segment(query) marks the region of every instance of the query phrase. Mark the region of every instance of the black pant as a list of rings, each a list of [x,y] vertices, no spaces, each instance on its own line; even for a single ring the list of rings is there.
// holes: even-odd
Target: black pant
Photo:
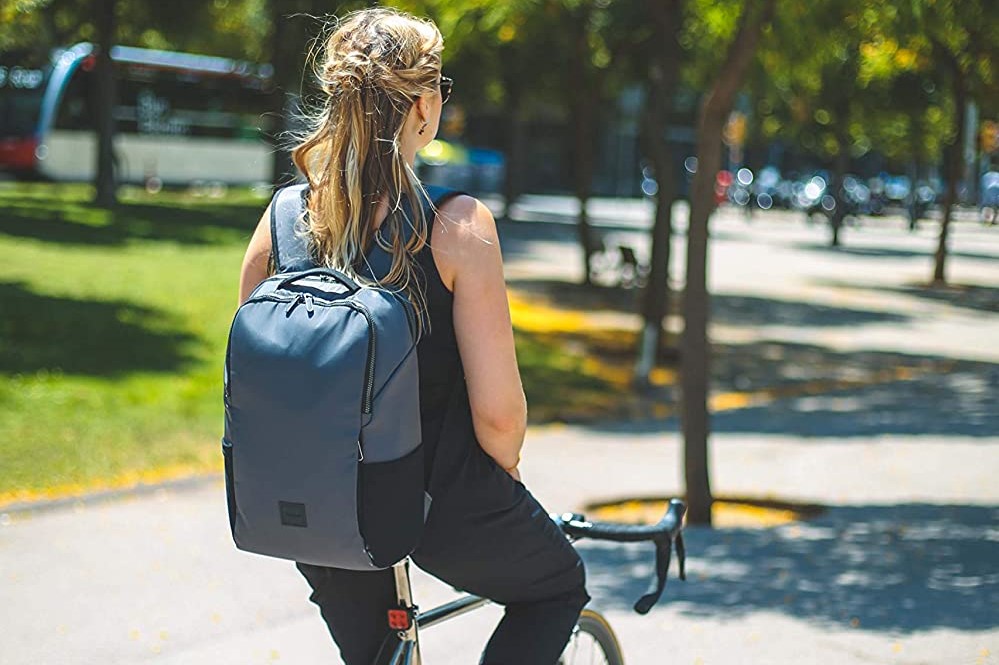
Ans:
[[[433,500],[422,542],[411,558],[423,569],[451,585],[505,605],[505,613],[487,645],[481,662],[490,665],[555,665],[589,596],[584,589],[584,567],[577,553],[527,489],[501,469],[473,440],[459,456],[434,469]],[[352,571],[298,563],[298,567],[314,591],[310,599],[317,604],[347,665],[370,665],[389,631],[386,610],[397,603],[393,571]]]

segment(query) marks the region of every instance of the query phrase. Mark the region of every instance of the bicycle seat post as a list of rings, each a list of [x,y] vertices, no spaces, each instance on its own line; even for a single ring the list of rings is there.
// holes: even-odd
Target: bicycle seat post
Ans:
[[[409,573],[409,557],[393,566],[397,593],[398,608],[406,611],[409,615],[408,628],[398,631],[397,635],[402,643],[403,650],[407,655],[405,662],[415,665],[422,665],[422,661],[419,646],[416,616],[417,608],[413,602],[411,583]]]

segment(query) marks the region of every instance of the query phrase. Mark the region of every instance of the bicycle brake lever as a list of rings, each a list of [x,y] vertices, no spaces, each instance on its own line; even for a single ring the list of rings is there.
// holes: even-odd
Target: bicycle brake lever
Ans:
[[[654,541],[656,545],[656,570],[657,576],[656,585],[654,589],[640,598],[635,604],[633,608],[638,614],[646,615],[661,597],[667,581],[669,568],[674,541],[667,537]],[[682,537],[682,532],[676,536],[675,544],[679,566],[679,576],[681,580],[686,581],[685,564],[685,548]]]
[[[686,581],[685,562],[685,548],[682,531],[676,535],[675,545],[679,567],[679,577],[682,581]]]

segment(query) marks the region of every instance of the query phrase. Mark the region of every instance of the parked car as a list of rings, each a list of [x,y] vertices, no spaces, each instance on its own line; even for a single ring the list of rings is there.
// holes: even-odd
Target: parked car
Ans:
[[[502,153],[495,150],[467,146],[435,138],[417,154],[416,166],[421,178],[432,184],[447,186],[475,193],[488,193],[501,191],[505,167],[505,161]]]
[[[994,225],[999,223],[999,183],[999,172],[995,171],[991,171],[984,173],[980,181],[979,198],[979,208],[980,218],[983,223],[989,225]]]

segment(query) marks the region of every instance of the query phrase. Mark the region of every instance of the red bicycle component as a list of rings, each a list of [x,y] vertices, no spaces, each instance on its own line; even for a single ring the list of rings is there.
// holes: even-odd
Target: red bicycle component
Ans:
[[[388,612],[388,619],[389,627],[394,630],[409,630],[412,624],[412,615],[411,610],[405,609],[390,609]]]

